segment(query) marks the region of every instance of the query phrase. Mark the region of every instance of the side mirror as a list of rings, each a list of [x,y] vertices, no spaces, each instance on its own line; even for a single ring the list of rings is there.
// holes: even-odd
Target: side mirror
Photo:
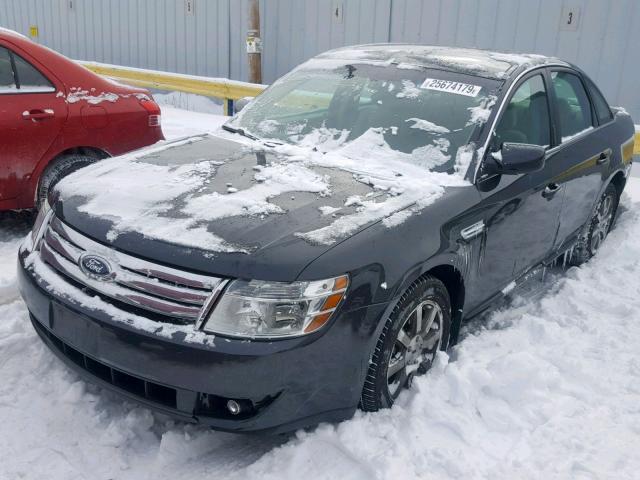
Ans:
[[[234,102],[234,113],[238,113],[239,112],[247,106],[254,98],[255,97],[244,97],[239,99]]]
[[[532,172],[542,169],[545,161],[546,148],[538,145],[505,142],[499,151],[490,153],[485,163],[489,173],[504,174],[520,174]]]

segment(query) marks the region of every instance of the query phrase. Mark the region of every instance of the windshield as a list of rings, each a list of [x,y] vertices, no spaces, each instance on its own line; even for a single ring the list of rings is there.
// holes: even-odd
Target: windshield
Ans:
[[[467,144],[475,126],[486,120],[495,99],[493,94],[500,82],[478,77],[442,71],[413,68],[400,68],[392,65],[348,64],[332,62],[329,66],[318,60],[312,60],[285,76],[252,102],[227,125],[259,138],[314,148],[322,152],[339,149],[347,156],[364,158],[392,154],[397,158],[419,164],[432,171],[453,172],[457,149]]]

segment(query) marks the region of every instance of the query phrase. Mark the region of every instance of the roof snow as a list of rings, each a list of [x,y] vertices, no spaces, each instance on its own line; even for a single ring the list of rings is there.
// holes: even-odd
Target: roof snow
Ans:
[[[429,68],[438,68],[495,79],[503,79],[507,77],[520,67],[552,63],[568,64],[556,58],[533,54],[516,54],[474,49],[458,48],[404,44],[370,44],[340,48],[326,52],[314,58],[327,61],[331,60],[354,61],[354,63],[396,64],[404,68],[416,67]]]

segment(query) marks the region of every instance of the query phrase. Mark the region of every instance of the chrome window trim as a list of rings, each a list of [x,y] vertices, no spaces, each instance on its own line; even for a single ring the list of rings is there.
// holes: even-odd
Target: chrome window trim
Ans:
[[[40,94],[53,93],[57,90],[54,86],[47,89],[40,89],[30,88],[26,88],[19,88],[21,89],[16,88],[12,90],[0,90],[0,95],[10,95],[31,94]]]
[[[487,153],[488,146],[496,127],[498,120],[501,116],[509,98],[510,100],[514,88],[519,87],[519,83],[522,78],[537,70],[543,71],[544,69],[558,67],[573,70],[565,64],[555,63],[545,63],[547,64],[536,65],[529,68],[517,75],[505,93],[492,122],[491,127],[482,148],[483,155],[477,161],[473,178],[473,184],[475,185],[477,181],[480,168]],[[558,147],[562,145],[561,143]]]

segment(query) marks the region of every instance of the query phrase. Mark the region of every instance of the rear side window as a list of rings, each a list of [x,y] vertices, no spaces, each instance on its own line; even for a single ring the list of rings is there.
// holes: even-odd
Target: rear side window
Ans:
[[[18,55],[4,47],[0,47],[0,94],[5,93],[22,93],[45,92],[51,92],[55,91],[54,85],[34,67],[24,59]]]
[[[599,123],[600,124],[604,124],[611,120],[613,116],[608,103],[593,82],[589,79],[585,78],[594,106]]]
[[[9,52],[6,48],[0,46],[0,91],[15,91],[16,88],[11,59]]]
[[[54,91],[55,89],[48,79],[41,74],[38,70],[18,55],[13,53],[19,90],[38,91]]]
[[[591,107],[587,94],[581,81],[577,75],[562,71],[551,72],[552,84],[556,96],[561,140],[564,142],[589,129],[593,126]]]
[[[495,133],[499,145],[505,142],[516,143],[523,143],[544,146],[550,145],[550,119],[546,89],[541,75],[535,75],[522,83],[517,89],[511,98],[496,128]]]

